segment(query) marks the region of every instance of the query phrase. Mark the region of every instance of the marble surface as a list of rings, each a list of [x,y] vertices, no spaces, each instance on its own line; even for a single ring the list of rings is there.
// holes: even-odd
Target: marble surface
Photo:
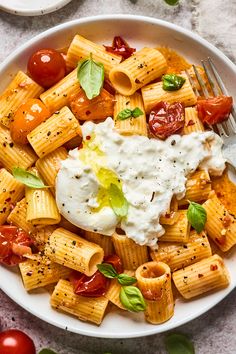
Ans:
[[[76,18],[93,15],[115,13],[124,13],[145,15],[163,19],[181,25],[198,33],[219,48],[236,63],[236,0],[181,0],[179,7],[169,7],[161,0],[137,0],[135,4],[128,0],[74,0],[62,9],[52,14],[32,18],[20,17],[0,12],[0,62],[17,47],[37,34],[53,26]],[[164,341],[165,334],[158,335],[135,339],[121,340],[90,338],[70,333],[54,327],[36,318],[22,309],[0,291],[0,331],[9,328],[19,328],[28,333],[34,340],[38,349],[45,347],[49,347],[55,350],[60,354],[77,354],[110,352],[114,354],[127,354],[136,352],[148,354],[154,353],[165,354]],[[178,332],[187,333],[195,343],[196,353],[201,354],[231,354],[236,353],[236,338],[235,334],[236,320],[236,291],[233,291],[228,297],[215,307],[199,318],[179,328]],[[0,283],[5,280],[1,279]]]

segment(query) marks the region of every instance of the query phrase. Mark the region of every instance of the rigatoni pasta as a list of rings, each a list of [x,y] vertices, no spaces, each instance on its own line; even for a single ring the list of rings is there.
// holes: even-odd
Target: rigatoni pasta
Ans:
[[[17,109],[26,99],[31,98],[35,98],[39,96],[44,90],[44,89],[35,82],[28,76],[23,72],[19,71],[10,83],[6,89],[0,97],[0,123],[7,127],[9,127],[14,114]]]
[[[127,97],[120,94],[115,95],[114,117],[115,123],[115,127],[120,134],[129,135],[142,135],[147,136],[147,130],[146,117],[142,99],[142,97],[139,93],[135,93],[132,95]],[[142,112],[142,114],[134,119],[133,117],[123,120],[118,118],[119,113],[126,109],[130,109],[132,110],[136,108],[139,108]]]
[[[36,128],[28,135],[28,139],[31,145],[39,157],[41,158],[45,156],[71,139],[77,135],[81,135],[81,130],[80,125],[68,107],[63,107],[60,111],[52,115],[46,122],[42,123]]]
[[[97,269],[96,265],[101,263],[103,259],[104,253],[103,249],[99,245],[92,243],[69,231],[62,228],[57,228],[52,234],[49,239],[49,241],[45,248],[45,252],[51,260],[58,263],[66,266],[73,269],[84,273],[89,276],[95,273]]]
[[[139,89],[156,79],[165,73],[167,66],[166,61],[163,55],[157,50],[153,48],[149,48],[145,47],[118,65],[117,65],[110,71],[109,78],[112,84],[119,93],[126,96],[129,96],[133,94]]]
[[[110,236],[106,236],[98,233],[87,231],[85,233],[85,238],[89,241],[98,244],[104,251],[104,255],[106,256],[110,255],[114,253],[114,249],[112,239]]]
[[[163,236],[159,239],[163,242],[187,242],[189,239],[190,228],[190,224],[187,217],[187,211],[185,210],[179,210],[179,211],[175,213],[179,216],[178,217],[176,221],[173,225],[166,225],[164,226],[165,232]]]
[[[177,289],[185,299],[189,299],[195,297],[204,293],[212,290],[225,288],[229,285],[230,277],[228,272],[225,266],[222,258],[218,255],[214,255],[210,257],[202,260],[201,261],[173,273],[173,280]]]
[[[103,296],[101,297],[89,297],[89,298],[77,295],[74,293],[73,288],[70,282],[65,280],[61,280],[57,284],[51,297],[51,304],[53,308],[58,309],[73,315],[79,318],[80,320],[92,322],[98,325],[102,322],[108,303],[108,299]]]

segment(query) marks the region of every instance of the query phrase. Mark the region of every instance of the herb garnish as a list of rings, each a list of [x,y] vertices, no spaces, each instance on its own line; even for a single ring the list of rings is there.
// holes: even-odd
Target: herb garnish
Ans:
[[[195,352],[193,344],[186,336],[182,334],[177,334],[173,333],[168,335],[167,336],[165,340],[166,347],[168,354],[194,354]]]
[[[194,202],[190,202],[187,212],[187,217],[192,227],[199,233],[204,229],[206,221],[207,221],[207,214],[205,209],[199,204]]]
[[[103,264],[98,264],[97,267],[99,270],[105,277],[113,279],[117,279],[117,280],[122,286],[120,292],[120,300],[123,306],[130,311],[135,312],[144,311],[146,307],[146,305],[145,301],[141,292],[137,287],[133,286],[130,285],[134,284],[137,281],[135,277],[128,276],[126,273],[118,274],[112,265],[107,263],[101,263]]]
[[[42,180],[34,174],[22,168],[18,167],[14,167],[12,171],[12,173],[15,179],[29,187],[35,189],[46,188],[50,186],[46,186]]]
[[[90,100],[99,95],[104,81],[104,67],[102,63],[95,62],[92,58],[92,53],[90,53],[90,58],[85,60],[83,60],[78,63],[77,72],[77,77],[81,86],[85,92],[86,96]]]
[[[125,197],[122,190],[115,184],[111,183],[109,188],[108,191],[108,196],[110,205],[116,215],[120,217],[124,217],[127,215],[128,211],[128,202]]]
[[[123,110],[117,115],[117,119],[120,120],[125,120],[129,118],[136,118],[144,114],[140,108],[139,107],[135,107],[133,110],[129,109],[128,108]]]
[[[174,91],[178,90],[182,87],[186,80],[184,77],[173,74],[165,74],[167,75],[163,75],[162,78],[163,86],[162,86],[165,91]]]

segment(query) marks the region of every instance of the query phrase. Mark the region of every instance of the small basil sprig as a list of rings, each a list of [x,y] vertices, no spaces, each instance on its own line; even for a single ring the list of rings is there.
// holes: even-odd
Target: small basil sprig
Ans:
[[[111,183],[109,188],[108,191],[108,196],[110,205],[114,212],[118,217],[124,217],[127,215],[128,211],[128,202],[125,197],[122,190],[115,185],[116,184]]]
[[[136,118],[144,114],[142,110],[138,107],[136,107],[132,110],[127,108],[123,110],[117,115],[117,119],[120,120],[125,120],[129,118]]]
[[[179,1],[180,0],[164,0],[167,4],[173,6],[178,5]]]
[[[120,274],[118,274],[112,265],[107,263],[101,263],[103,264],[98,264],[97,267],[99,270],[105,277],[113,279],[116,278],[121,285],[131,285],[135,283],[137,281],[135,277],[131,277],[124,273]]]
[[[180,76],[173,74],[165,74],[167,75],[163,75],[162,78],[163,86],[162,86],[165,91],[174,91],[178,90],[182,87],[186,80],[186,79],[181,76]]]
[[[99,270],[105,277],[113,279],[117,279],[117,280],[122,286],[120,292],[120,300],[123,306],[130,311],[135,312],[144,311],[146,307],[146,303],[145,302],[142,294],[138,288],[134,286],[130,286],[133,284],[137,281],[135,277],[131,277],[124,273],[120,274],[118,274],[112,265],[107,263],[101,263],[103,264],[98,264],[97,267]]]
[[[31,188],[38,189],[43,188],[47,188],[47,187],[41,179],[32,173],[22,168],[18,167],[14,167],[12,171],[12,173],[15,179],[16,179],[27,186]]]
[[[199,233],[204,229],[206,221],[207,221],[207,214],[205,209],[199,204],[194,202],[190,202],[187,212],[187,217],[192,227]]]
[[[83,60],[78,63],[77,72],[77,78],[87,97],[90,100],[99,95],[104,81],[104,67],[102,63],[95,62],[92,58],[92,53],[90,53],[90,58],[85,60]]]
[[[56,352],[50,349],[46,348],[42,349],[38,354],[58,354]]]
[[[195,354],[195,352],[193,344],[186,336],[182,334],[178,334],[172,333],[167,336],[165,340],[166,347],[168,354]]]
[[[133,286],[123,286],[121,287],[120,296],[120,300],[124,307],[130,311],[135,312],[143,311],[146,309],[146,305],[145,301],[141,292],[137,287]]]

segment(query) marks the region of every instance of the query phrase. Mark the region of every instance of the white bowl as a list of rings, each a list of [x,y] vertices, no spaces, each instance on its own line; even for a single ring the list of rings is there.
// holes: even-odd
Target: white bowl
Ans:
[[[11,54],[0,66],[0,90],[4,89],[14,73],[19,69],[25,70],[29,55],[36,50],[43,47],[61,48],[66,47],[74,35],[79,33],[92,40],[99,43],[111,43],[114,35],[121,35],[133,46],[139,48],[144,45],[151,46],[166,45],[179,51],[191,62],[198,64],[200,60],[210,56],[219,70],[231,95],[236,97],[236,67],[226,56],[208,42],[191,32],[172,24],[152,18],[126,15],[109,15],[81,19],[69,22],[53,28],[37,36]],[[152,325],[145,322],[142,314],[134,314],[120,311],[108,313],[100,327],[87,323],[82,322],[68,315],[56,311],[50,307],[48,293],[42,290],[36,291],[29,294],[24,290],[20,277],[16,272],[9,268],[0,267],[0,280],[2,290],[17,303],[30,312],[41,319],[61,328],[65,328],[70,331],[89,336],[111,338],[127,338],[145,336],[169,330],[179,326],[199,316],[214,306],[228,294],[236,285],[235,265],[236,261],[236,253],[234,249],[226,259],[226,263],[231,275],[231,283],[228,288],[206,296],[189,301],[178,300],[175,309],[175,315],[166,323],[159,325]]]
[[[17,15],[22,16],[28,16],[43,15],[51,12],[56,11],[64,6],[70,2],[72,0],[1,0],[0,9],[7,12]]]

